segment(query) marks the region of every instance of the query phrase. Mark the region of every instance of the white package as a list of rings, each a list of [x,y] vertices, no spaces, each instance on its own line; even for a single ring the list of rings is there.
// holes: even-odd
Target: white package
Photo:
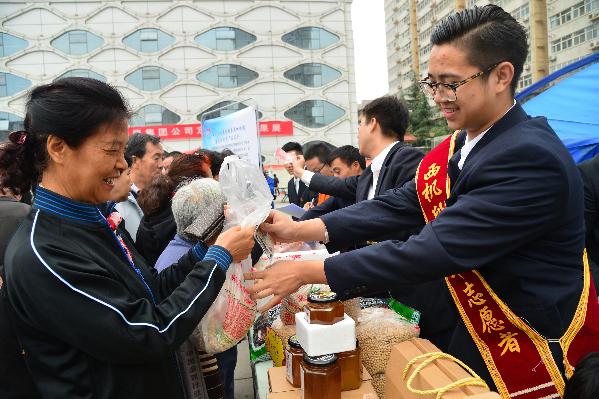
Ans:
[[[295,314],[296,328],[296,336],[301,345],[304,352],[311,356],[319,356],[327,354],[351,351],[356,348],[356,336],[355,321],[345,313],[344,320],[338,322],[332,325],[310,324],[307,319],[305,312],[300,312]]]

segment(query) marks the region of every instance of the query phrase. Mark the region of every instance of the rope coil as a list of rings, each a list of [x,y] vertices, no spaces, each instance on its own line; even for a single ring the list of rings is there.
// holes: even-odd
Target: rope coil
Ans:
[[[422,363],[415,367],[414,371],[408,379],[406,383],[407,388],[410,392],[421,395],[429,395],[436,394],[436,399],[441,399],[446,392],[453,389],[468,386],[480,386],[488,389],[486,382],[480,377],[468,366],[458,359],[444,352],[430,352],[416,357],[409,361],[405,368],[404,368],[402,377],[405,380],[409,370],[417,361],[424,359]],[[413,387],[412,385],[415,379],[422,370],[437,359],[446,359],[454,361],[471,374],[471,377],[467,377],[451,383],[443,387],[426,390],[420,390]]]

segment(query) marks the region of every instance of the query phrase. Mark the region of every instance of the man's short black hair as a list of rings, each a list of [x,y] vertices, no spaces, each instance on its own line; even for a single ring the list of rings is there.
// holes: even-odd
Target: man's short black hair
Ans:
[[[490,4],[483,7],[474,7],[449,15],[439,22],[434,28],[431,35],[431,45],[438,45],[451,43],[467,51],[469,63],[477,67],[482,71],[497,63],[506,61],[511,63],[514,68],[514,75],[511,85],[512,96],[514,94],[526,60],[528,51],[527,37],[525,29],[512,15],[498,6]]]
[[[396,138],[399,141],[403,141],[405,133],[409,123],[409,112],[407,107],[404,102],[395,96],[382,96],[368,103],[359,111],[359,115],[363,115],[368,124],[372,118],[376,119],[381,128],[383,135]]]
[[[564,399],[594,399],[599,398],[599,352],[593,352],[584,357],[576,366],[574,374],[566,383]]]
[[[304,159],[307,160],[317,157],[321,163],[325,164],[327,162],[329,154],[337,148],[333,145],[325,142],[320,141],[315,143],[305,143]]]
[[[295,151],[296,155],[303,155],[302,146],[297,142],[288,142],[281,147],[284,152],[286,152]]]
[[[327,163],[330,167],[333,161],[338,158],[349,167],[355,162],[357,161],[362,169],[366,168],[365,158],[359,153],[359,149],[353,146],[349,145],[344,145],[334,150],[330,153],[328,158]]]
[[[146,151],[146,144],[151,143],[157,146],[160,142],[160,137],[152,135],[139,133],[134,133],[129,139],[125,151],[125,155],[131,158],[134,156],[138,158],[144,158]]]

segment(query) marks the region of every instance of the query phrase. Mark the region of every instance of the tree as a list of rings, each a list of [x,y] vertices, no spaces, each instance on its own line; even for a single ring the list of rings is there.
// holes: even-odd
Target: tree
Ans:
[[[410,124],[408,129],[417,139],[416,146],[427,146],[427,139],[433,137],[450,133],[445,121],[443,118],[436,117],[432,108],[429,104],[426,96],[419,88],[417,81],[414,81],[408,90],[406,101],[410,114]]]

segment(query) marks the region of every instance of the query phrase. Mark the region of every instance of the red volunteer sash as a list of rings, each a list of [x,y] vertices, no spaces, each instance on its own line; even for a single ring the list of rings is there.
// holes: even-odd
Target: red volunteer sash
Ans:
[[[481,354],[502,398],[531,399],[546,399],[563,397],[565,383],[550,350],[548,341],[515,315],[495,293],[478,271],[474,270],[447,277],[446,281],[455,303],[466,326]],[[599,350],[599,305],[594,285],[591,278],[585,250],[583,257],[584,273],[583,289],[580,300],[571,324],[559,342],[564,354],[564,362],[566,374],[569,378],[574,370],[573,366],[587,353]],[[419,201],[426,223],[433,221],[445,207],[445,202],[450,193],[450,180],[447,174],[448,162],[454,153],[455,141],[459,132],[455,132],[430,152],[421,162],[416,173],[416,186]]]

